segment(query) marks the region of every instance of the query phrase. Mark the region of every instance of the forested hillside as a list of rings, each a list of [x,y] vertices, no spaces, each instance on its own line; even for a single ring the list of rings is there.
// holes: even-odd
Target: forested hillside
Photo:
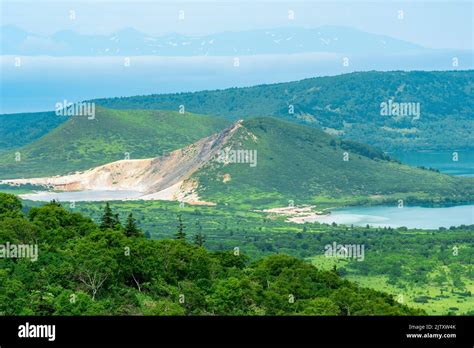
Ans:
[[[294,122],[322,128],[334,134],[378,147],[386,151],[423,150],[444,150],[453,151],[461,149],[472,148],[471,131],[474,127],[474,70],[462,71],[364,72],[325,77],[320,77],[285,83],[189,93],[183,93],[95,99],[99,105],[115,109],[152,109],[177,111],[181,104],[189,112],[219,116],[233,120],[258,116],[274,116]],[[0,115],[0,151],[30,143],[54,129],[67,119],[50,113]],[[419,103],[420,114],[401,117],[381,114],[381,104],[390,100],[400,103]]]
[[[0,114],[0,152],[6,150],[19,147],[32,142],[36,140],[58,126],[63,122],[67,121],[67,117],[59,117],[53,112],[40,112],[36,113]]]
[[[121,223],[107,204],[99,225],[77,213],[70,213],[54,202],[22,212],[21,202],[14,195],[0,194],[0,244],[38,244],[38,259],[1,258],[0,263],[0,313],[4,315],[419,315],[425,312],[397,303],[393,297],[385,293],[360,287],[339,277],[335,271],[322,271],[301,260],[280,253],[251,263],[239,250],[210,252],[201,246],[204,239],[197,237],[192,245],[186,235],[186,226],[178,219],[175,240],[146,240],[137,226],[132,214]]]
[[[359,196],[367,197],[371,195],[373,199],[384,200],[395,204],[397,199],[401,198],[412,203],[416,201],[449,202],[471,201],[474,196],[474,179],[453,177],[430,170],[409,167],[391,159],[382,152],[369,146],[345,140],[342,141],[319,130],[309,127],[290,123],[269,117],[249,119],[242,122],[239,129],[226,144],[227,153],[237,153],[244,151],[255,151],[255,166],[250,163],[224,163],[218,159],[207,164],[191,177],[199,182],[197,191],[204,200],[221,203],[238,201],[250,203],[252,207],[268,204],[286,206],[289,200],[308,203],[319,203],[321,197],[341,198],[346,197],[356,201]]]
[[[462,148],[472,148],[472,130],[474,126],[474,70],[465,71],[425,72],[418,71],[368,72],[353,73],[329,77],[320,77],[285,83],[211,91],[101,99],[94,100],[99,104],[109,108],[126,109],[159,109],[178,110],[179,105],[184,105],[187,111],[235,119],[259,116],[274,116],[295,122],[323,128],[330,132],[364,143],[379,147],[385,151],[423,149],[443,149],[452,151]],[[420,110],[419,117],[412,115],[402,117],[381,115],[381,104],[390,100],[399,103],[419,103]]]
[[[89,169],[94,166],[128,158],[136,159],[162,156],[166,153],[188,145],[204,137],[208,136],[221,130],[227,126],[230,122],[220,118],[195,115],[190,113],[182,114],[176,111],[136,110],[127,111],[113,110],[97,107],[95,117],[91,119],[81,116],[69,117],[67,121],[37,140],[25,146],[8,151],[0,155],[0,178],[21,177],[36,177],[40,176],[65,174],[72,171]],[[16,151],[22,156],[20,161],[15,160]]]

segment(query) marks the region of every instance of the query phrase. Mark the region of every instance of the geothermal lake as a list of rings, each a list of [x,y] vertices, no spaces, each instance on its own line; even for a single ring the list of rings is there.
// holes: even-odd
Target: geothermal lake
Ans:
[[[105,201],[135,199],[145,194],[143,192],[124,190],[107,191],[87,190],[89,191],[65,192],[55,192],[41,191],[29,194],[24,194],[20,195],[21,199],[36,201],[44,201],[48,202],[54,200],[61,202],[98,201]]]
[[[402,227],[426,229],[436,229],[440,227],[444,227],[448,228],[452,226],[467,225],[474,224],[474,205],[458,205],[460,206],[442,207],[406,207],[401,208],[390,206],[358,207],[339,209],[333,210],[330,215],[307,220],[308,222],[333,223],[358,226],[366,226],[367,224],[374,227]]]

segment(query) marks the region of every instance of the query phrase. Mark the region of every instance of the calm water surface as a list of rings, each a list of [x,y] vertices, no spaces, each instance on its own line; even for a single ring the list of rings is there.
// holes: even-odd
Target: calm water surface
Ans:
[[[395,228],[404,226],[409,228],[432,229],[436,229],[440,227],[444,227],[448,228],[452,226],[467,225],[474,224],[474,205],[459,205],[461,206],[441,207],[406,207],[400,208],[391,206],[359,207],[347,208],[334,210],[330,215],[323,217],[319,217],[313,220],[323,223],[333,223],[358,226],[364,226],[368,225],[376,227],[391,227]]]

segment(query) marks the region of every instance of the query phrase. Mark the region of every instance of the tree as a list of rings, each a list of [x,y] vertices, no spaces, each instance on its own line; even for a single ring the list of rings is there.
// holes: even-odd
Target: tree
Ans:
[[[315,298],[308,300],[304,301],[302,305],[302,310],[297,314],[302,315],[306,315],[329,316],[335,316],[340,315],[340,309],[333,301],[328,298],[320,297],[322,298]]]
[[[146,301],[145,307],[143,311],[145,315],[160,316],[180,316],[185,315],[185,308],[177,302],[167,298],[161,298],[154,301]]]
[[[100,227],[101,230],[112,229],[115,227],[115,218],[110,207],[109,203],[107,201],[105,208],[104,207],[104,212],[101,218],[101,222]]]
[[[204,246],[205,240],[206,239],[204,234],[200,233],[202,232],[200,230],[194,237],[194,244],[201,247],[202,246]]]
[[[340,288],[331,293],[331,299],[340,309],[341,315],[346,316],[353,315],[353,311],[354,312],[361,307],[362,307],[367,303],[367,299],[361,300],[361,297],[358,292],[357,292],[352,289],[345,287],[340,287]]]
[[[95,232],[80,240],[76,243],[71,251],[67,253],[68,257],[73,265],[74,268],[73,273],[78,282],[82,283],[84,289],[88,291],[94,301],[101,288],[102,290],[108,283],[113,284],[118,282],[119,266],[117,259],[123,249],[119,247],[124,236],[112,231],[106,231],[104,232]]]
[[[20,199],[13,195],[12,194],[0,193],[0,215],[5,214],[11,214],[16,215],[20,213],[22,208],[22,205]]]
[[[217,280],[213,286],[212,291],[209,297],[209,301],[210,313],[217,315],[261,315],[265,314],[265,309],[259,306],[259,295],[262,291],[262,287],[254,281],[243,275],[238,278],[230,276],[226,278]]]
[[[62,207],[61,203],[58,201],[54,199],[52,200],[48,203],[48,205],[58,207]]]
[[[137,225],[136,219],[134,218],[132,213],[130,213],[127,218],[127,221],[125,227],[125,235],[129,237],[139,236],[141,231],[140,230]]]
[[[119,214],[115,214],[114,216],[113,223],[113,228],[117,230],[121,230],[122,228],[121,222],[120,221]]]
[[[178,231],[176,235],[176,239],[181,240],[185,240],[186,236],[186,234],[184,231],[185,227],[183,223],[181,215],[178,215],[178,224],[177,229],[178,227]]]

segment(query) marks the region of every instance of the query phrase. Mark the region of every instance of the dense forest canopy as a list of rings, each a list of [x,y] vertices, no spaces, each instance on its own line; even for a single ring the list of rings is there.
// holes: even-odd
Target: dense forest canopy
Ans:
[[[186,222],[177,217],[176,239],[148,240],[140,231],[131,213],[124,222],[106,205],[99,225],[78,213],[67,212],[57,201],[24,212],[20,200],[12,195],[0,193],[0,245],[38,245],[38,260],[11,257],[0,259],[0,312],[4,315],[420,315],[425,313],[398,303],[392,296],[385,293],[360,287],[340,277],[336,270],[323,271],[302,260],[283,254],[277,254],[252,262],[236,248],[228,251],[209,251],[200,245],[203,240],[198,238],[191,244],[186,234]]]

